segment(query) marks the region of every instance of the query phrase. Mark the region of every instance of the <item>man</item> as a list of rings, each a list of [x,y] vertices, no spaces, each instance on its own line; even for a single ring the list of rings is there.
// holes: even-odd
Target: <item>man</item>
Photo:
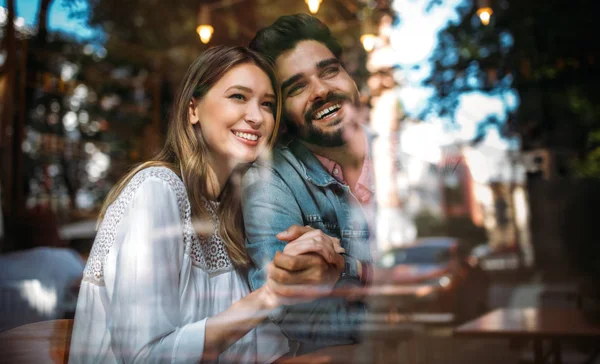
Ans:
[[[314,17],[304,14],[280,17],[274,24],[259,31],[249,46],[273,61],[282,88],[283,106],[283,118],[287,131],[274,150],[271,165],[255,164],[245,175],[242,182],[242,202],[246,233],[246,245],[255,266],[249,273],[250,286],[255,289],[264,284],[267,273],[282,285],[280,295],[301,296],[311,284],[334,294],[309,303],[283,307],[270,317],[291,340],[291,346],[299,344],[298,353],[308,352],[322,346],[355,343],[358,339],[358,328],[364,316],[364,304],[356,300],[350,301],[340,293],[346,288],[364,285],[368,279],[371,259],[368,216],[373,216],[369,207],[373,197],[370,168],[368,138],[363,128],[354,120],[355,109],[359,104],[359,95],[357,87],[340,62],[341,47],[324,24]],[[286,254],[285,245],[312,229],[317,229],[332,237],[339,239],[345,251],[343,264],[337,266],[329,265],[317,253],[294,256]],[[290,283],[298,286],[297,290],[288,288]]]

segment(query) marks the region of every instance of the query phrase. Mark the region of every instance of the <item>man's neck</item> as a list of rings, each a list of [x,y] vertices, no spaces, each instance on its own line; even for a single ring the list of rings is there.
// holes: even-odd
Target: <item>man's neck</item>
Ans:
[[[309,150],[318,155],[333,161],[340,165],[343,171],[346,180],[350,186],[354,186],[354,184],[360,175],[367,152],[367,148],[365,132],[361,126],[357,124],[349,127],[344,133],[345,144],[338,147],[327,147],[319,146],[303,142]]]

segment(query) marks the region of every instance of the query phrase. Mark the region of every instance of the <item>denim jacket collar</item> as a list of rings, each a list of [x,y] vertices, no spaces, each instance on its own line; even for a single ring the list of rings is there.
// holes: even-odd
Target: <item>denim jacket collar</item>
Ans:
[[[287,146],[300,162],[301,168],[304,175],[305,179],[318,186],[323,187],[333,184],[339,183],[334,177],[330,175],[314,154],[298,139],[294,138],[287,145]]]

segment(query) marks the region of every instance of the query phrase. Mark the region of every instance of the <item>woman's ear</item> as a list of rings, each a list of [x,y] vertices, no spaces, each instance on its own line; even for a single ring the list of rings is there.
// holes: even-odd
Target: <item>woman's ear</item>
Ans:
[[[197,113],[196,106],[197,108],[196,102],[193,101],[195,100],[191,100],[188,107],[188,118],[191,124],[195,124],[199,122],[199,119]]]

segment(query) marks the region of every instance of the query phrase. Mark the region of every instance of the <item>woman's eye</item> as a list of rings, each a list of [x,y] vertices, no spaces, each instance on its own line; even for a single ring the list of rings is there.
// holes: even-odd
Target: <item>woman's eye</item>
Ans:
[[[236,94],[232,94],[229,98],[233,99],[244,100],[246,99],[244,95],[237,93]]]
[[[275,108],[275,103],[270,101],[266,101],[265,103],[264,101],[262,105],[267,107],[272,110],[276,109]]]

